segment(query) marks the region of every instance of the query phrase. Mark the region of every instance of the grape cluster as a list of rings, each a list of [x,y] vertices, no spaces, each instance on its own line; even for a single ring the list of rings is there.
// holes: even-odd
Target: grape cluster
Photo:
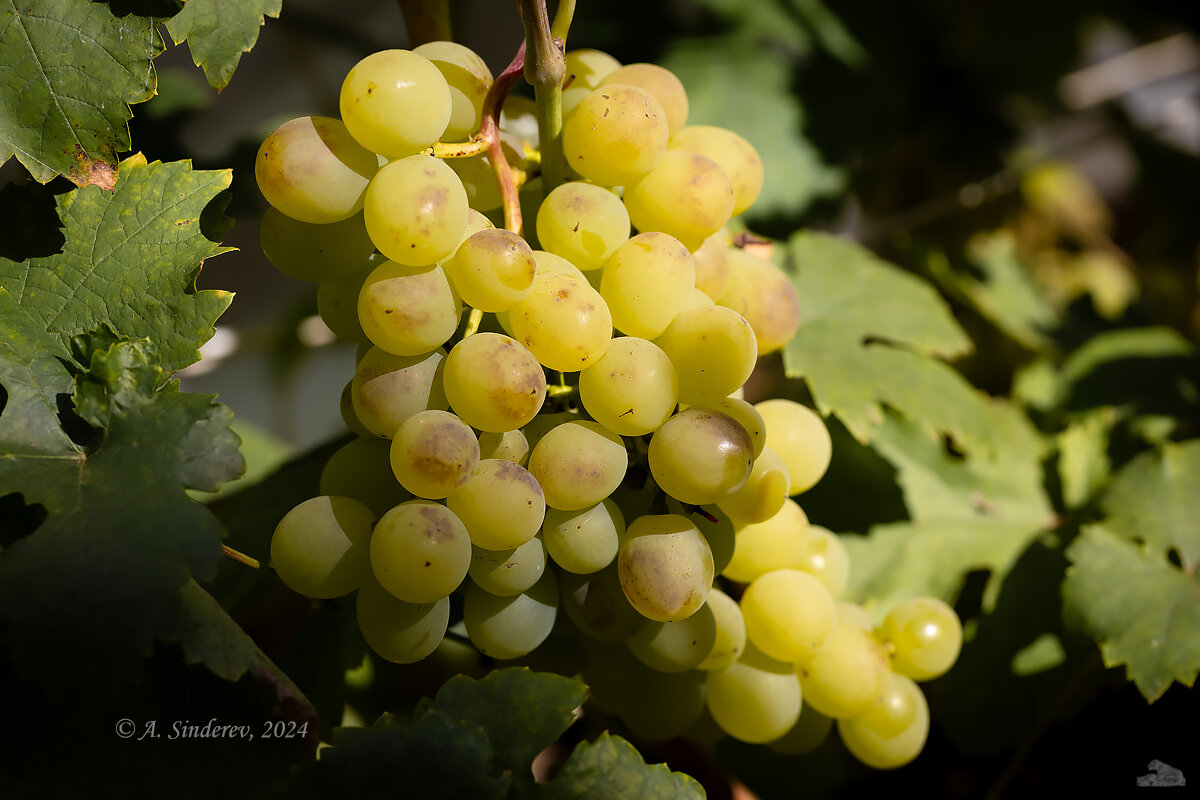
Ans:
[[[949,669],[962,641],[958,619],[946,605],[929,598],[902,603],[875,629],[862,608],[834,600],[848,582],[848,556],[838,536],[811,524],[793,497],[814,486],[830,464],[830,437],[819,415],[791,399],[747,402],[740,394],[759,357],[779,350],[798,328],[800,304],[791,281],[773,262],[731,242],[726,223],[752,205],[762,185],[763,163],[747,140],[723,128],[687,124],[688,98],[676,76],[655,64],[621,65],[604,52],[568,52],[561,147],[571,179],[546,192],[534,176],[521,198],[533,206],[529,236],[495,226],[503,200],[488,153],[440,159],[433,145],[476,140],[494,78],[480,58],[462,45],[437,42],[368,56],[351,69],[340,91],[340,118],[304,117],[282,124],[261,144],[256,163],[258,185],[271,206],[260,229],[263,250],[280,271],[318,284],[318,311],[333,333],[361,345],[341,411],[357,438],[332,455],[321,478],[321,495],[299,504],[280,521],[271,543],[271,562],[285,585],[314,599],[357,593],[357,618],[366,641],[384,659],[407,664],[433,654],[451,624],[451,594],[461,597],[461,629],[479,651],[495,659],[525,658],[554,634],[573,642],[596,702],[648,737],[682,735],[709,720],[735,738],[798,751],[819,742],[835,720],[846,746],[865,763],[887,768],[913,759],[925,741],[929,712],[914,682]],[[527,175],[536,172],[537,135],[528,101],[510,96],[500,114],[503,150]]]

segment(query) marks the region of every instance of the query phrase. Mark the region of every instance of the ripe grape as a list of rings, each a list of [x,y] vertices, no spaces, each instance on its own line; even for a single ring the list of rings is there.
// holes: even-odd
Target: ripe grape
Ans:
[[[554,509],[547,510],[543,526],[543,537],[547,552],[557,565],[568,572],[585,574],[599,571],[613,562],[617,552],[620,538],[625,532],[624,518],[616,503],[606,498],[598,504],[581,510],[565,511]]]
[[[753,370],[757,360],[755,332],[745,318],[732,309],[720,306],[682,310],[654,342],[666,353],[675,366],[679,380],[680,401],[685,404],[696,405],[728,396],[744,384]]]
[[[467,238],[443,265],[461,299],[474,308],[490,312],[505,311],[527,296],[533,287],[536,271],[536,264],[532,249],[520,236],[506,230],[493,228],[479,231]]]
[[[543,249],[563,257],[583,271],[601,268],[612,253],[630,236],[630,218],[621,198],[608,189],[593,184],[577,181],[565,183],[557,187],[546,196],[538,210],[536,220],[537,237]]]
[[[501,597],[490,594],[474,584],[468,584],[463,607],[463,619],[468,637],[481,652],[496,659],[511,659],[526,655],[543,642],[553,628],[558,606],[558,591],[555,572],[547,569],[535,585],[526,591],[516,595]]]
[[[356,213],[340,221],[323,224],[315,224],[294,219],[269,205],[263,215],[259,230],[259,242],[264,254],[274,267],[285,274],[300,280],[315,282],[351,278],[361,273],[371,261],[375,248],[367,232],[363,216]]]
[[[517,547],[505,550],[488,550],[477,546],[473,547],[471,564],[468,573],[472,581],[486,592],[498,596],[507,596],[522,593],[534,585],[541,577],[546,568],[546,555],[542,539],[536,535]]]
[[[790,480],[786,465],[778,454],[767,446],[755,460],[749,477],[742,487],[728,496],[717,501],[718,507],[739,522],[746,523],[764,522],[774,516],[781,509],[789,494]]]
[[[798,569],[803,565],[808,546],[807,531],[809,527],[807,516],[796,502],[788,498],[774,516],[760,523],[741,524],[736,527],[735,548],[731,559],[721,574],[735,581],[749,583],[767,572],[777,569]]]
[[[565,274],[539,271],[532,292],[509,311],[512,336],[527,347],[543,366],[565,372],[576,372],[586,367],[605,353],[612,333],[612,318],[603,298],[583,278]]]
[[[779,350],[793,337],[800,323],[799,299],[794,286],[786,274],[771,262],[751,254],[744,250],[732,249],[728,255],[730,271],[729,281],[724,291],[718,299],[718,303],[734,309],[748,321],[755,332],[758,356],[762,356]]]
[[[690,253],[678,240],[664,233],[650,232],[637,235],[617,247],[605,264],[601,278],[600,292],[611,313],[614,326],[627,335],[650,339],[660,335],[682,309],[694,285],[694,267]]]
[[[665,622],[646,620],[627,641],[630,651],[641,661],[656,671],[678,673],[693,669],[703,661],[715,645],[717,637],[717,622],[714,612],[706,603],[685,619]]]
[[[798,667],[805,702],[824,715],[839,719],[857,716],[868,711],[883,693],[888,684],[889,668],[885,651],[872,634],[852,623],[839,620],[820,651],[807,662]]]
[[[430,603],[416,604],[401,600],[392,595],[371,578],[364,583],[357,596],[356,615],[359,627],[367,643],[381,658],[396,663],[411,663],[422,660],[434,652],[443,639],[447,628],[449,616],[449,599],[444,597]]]
[[[564,511],[580,510],[599,503],[616,489],[624,477],[628,463],[628,455],[622,438],[594,421],[574,419],[556,426],[540,438],[530,453],[528,467],[543,489],[548,507]]]
[[[468,220],[468,205],[466,191],[456,173],[441,160],[424,154],[417,154],[396,160],[379,169],[367,187],[362,206],[367,229],[375,246],[391,260],[412,267],[426,266],[443,260],[453,253],[465,237]]]
[[[617,556],[618,571],[623,591],[632,606],[648,619],[663,622],[686,619],[704,603],[713,581],[712,555],[706,540],[694,524],[685,517],[672,514],[660,515],[642,515],[629,524]]]
[[[293,590],[308,597],[324,599],[341,596],[357,589],[369,571],[368,545],[374,516],[367,506],[351,497],[319,496],[305,501],[291,509],[276,526],[270,545],[272,566],[283,583]]]
[[[434,500],[444,498],[461,487],[474,475],[479,462],[479,446],[475,433],[454,414],[440,410],[425,410],[417,413],[405,420],[395,433],[390,450],[391,467],[401,485],[418,497]]]
[[[603,77],[596,86],[628,85],[637,86],[650,94],[661,104],[668,122],[669,132],[673,134],[685,126],[689,111],[689,105],[686,92],[681,82],[672,72],[658,65],[649,63],[635,63],[619,67]]]
[[[464,523],[473,543],[488,550],[508,550],[518,547],[534,537],[541,528],[546,510],[542,489],[530,473],[523,467],[503,459],[479,460],[476,472],[447,498],[446,504]]]
[[[820,651],[833,631],[836,618],[835,602],[828,591],[816,578],[799,570],[779,569],[764,574],[753,581],[744,592],[740,602],[749,640],[767,655],[782,661],[799,663],[808,661]]]
[[[698,409],[688,409],[673,416],[656,431],[651,439],[648,451],[649,467],[658,486],[670,496],[685,503],[700,505],[714,502],[736,491],[745,483],[752,470],[752,445],[749,435],[734,419],[724,414]]]
[[[542,407],[547,388],[545,373],[533,354],[516,340],[498,333],[482,332],[462,339],[447,355],[443,377],[443,385],[451,407],[466,423],[479,430],[499,433],[519,428],[530,422]]]
[[[400,504],[380,518],[371,537],[370,562],[376,580],[390,594],[409,603],[431,603],[447,596],[459,586],[466,576],[471,560],[471,542],[465,526],[449,509],[439,503],[417,499]]]
[[[896,672],[918,681],[926,681],[941,676],[953,666],[961,650],[963,635],[961,622],[952,608],[942,601],[931,597],[922,597],[902,601],[891,609],[877,631],[878,638],[888,646],[892,667]]]
[[[750,743],[764,743],[783,737],[796,723],[801,713],[801,688],[799,680],[791,665],[772,659],[748,646],[740,659],[724,669],[708,671],[706,683],[706,704],[716,723],[733,738]]]
[[[794,401],[783,398],[773,398],[759,402],[755,406],[766,425],[766,443],[782,457],[789,470],[793,495],[806,491],[818,482],[827,469],[831,459],[832,445],[828,430],[820,417],[810,409]]]
[[[270,133],[259,147],[255,164],[255,175],[260,191],[269,204],[286,216],[304,223],[319,224],[335,223],[352,217],[363,208],[368,183],[378,171],[378,158],[352,138],[341,121],[329,117],[305,116],[283,123]]]
[[[395,355],[372,346],[357,364],[351,386],[351,397],[356,417],[363,426],[374,435],[390,439],[407,419],[419,412],[431,409],[444,410],[449,406],[443,388],[443,371],[446,352],[440,349],[414,356]]]
[[[388,260],[372,271],[365,279],[358,298],[359,321],[371,343],[383,350],[400,356],[414,356],[426,353],[440,347],[454,334],[462,314],[462,305],[441,267],[434,265],[419,267],[406,266]]]
[[[485,61],[476,53],[466,46],[450,41],[430,41],[415,47],[412,52],[427,58],[442,74],[450,89],[451,111],[448,123],[440,137],[443,142],[461,141],[479,131],[484,100],[493,82],[493,76]]]
[[[878,769],[892,769],[911,762],[923,748],[929,731],[929,714],[927,702],[919,687],[908,677],[892,672],[884,692],[871,708],[858,716],[838,721],[837,727],[842,740],[848,750],[862,763]]]
[[[579,374],[579,397],[590,415],[607,428],[623,436],[638,436],[653,432],[670,417],[678,402],[678,381],[674,366],[661,348],[649,341],[634,337],[618,337],[611,340],[605,354]]]
[[[674,131],[668,146],[670,150],[681,150],[701,154],[715,161],[730,179],[734,194],[733,215],[740,214],[751,206],[761,191],[764,175],[763,163],[756,149],[745,139],[733,131],[716,126],[694,125]]]
[[[411,494],[400,485],[390,467],[390,442],[373,437],[353,439],[333,453],[325,464],[320,477],[319,490],[322,495],[334,495],[351,497],[364,503],[372,510],[374,518],[378,518],[398,504],[413,499]]]
[[[798,568],[818,578],[835,598],[845,590],[849,580],[850,560],[844,544],[838,536],[827,529],[819,526],[809,525],[807,547],[804,557]]]
[[[724,233],[719,232],[707,237],[700,246],[692,252],[695,271],[695,286],[714,302],[724,292],[729,280],[729,269],[728,258],[729,246]]]
[[[730,218],[734,204],[733,190],[728,178],[716,162],[702,155],[685,151],[671,150],[666,153],[653,169],[625,188],[623,199],[634,227],[643,232],[658,231],[674,236],[690,250],[698,249],[706,239],[720,230]]]
[[[521,430],[511,430],[500,433],[488,432],[481,432],[479,438],[481,453],[480,459],[501,458],[524,466],[530,449],[528,441]]]
[[[620,62],[608,53],[594,49],[581,48],[565,52],[565,77],[564,84],[574,88],[578,87],[595,88],[608,75],[621,67]]]
[[[436,142],[446,129],[451,117],[453,105],[450,87],[437,67],[423,56],[408,50],[390,49],[376,52],[360,60],[347,74],[341,87],[339,101],[340,114],[352,136],[366,148],[390,158],[412,155]]]
[[[737,602],[724,592],[714,586],[707,595],[706,606],[712,611],[716,625],[715,639],[705,658],[696,665],[698,669],[709,671],[724,669],[736,662],[746,647],[746,637],[745,624],[740,607]]]
[[[651,94],[635,86],[618,85],[594,89],[584,97],[564,120],[562,134],[563,149],[570,167],[585,178],[607,186],[626,185],[636,180],[655,166],[666,151],[670,128],[664,109]]]

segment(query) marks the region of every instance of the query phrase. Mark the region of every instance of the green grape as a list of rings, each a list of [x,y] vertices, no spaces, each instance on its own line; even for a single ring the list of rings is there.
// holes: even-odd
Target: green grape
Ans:
[[[468,209],[468,220],[463,239],[459,246],[476,233],[485,230],[495,230],[495,224],[483,214],[472,207]],[[457,252],[457,248],[441,262],[443,264],[452,258]],[[451,159],[446,163],[452,163],[459,159]]]
[[[818,578],[835,598],[844,591],[849,581],[850,560],[844,544],[838,536],[827,529],[819,526],[811,525],[808,528],[808,541],[805,555],[798,568]]]
[[[547,273],[559,273],[571,276],[581,280],[588,281],[589,277],[581,270],[569,261],[561,256],[542,250],[535,250],[534,254],[538,274]]]
[[[413,48],[413,52],[426,58],[441,72],[450,89],[451,107],[449,122],[441,136],[443,142],[461,141],[479,131],[484,100],[493,82],[493,76],[485,61],[470,48],[451,41],[431,41]]]
[[[454,171],[463,185],[470,208],[489,212],[501,208],[503,201],[490,157],[485,153],[473,156],[446,159],[445,163]]]
[[[412,499],[412,495],[399,484],[391,470],[389,457],[390,443],[373,437],[355,439],[342,446],[330,456],[321,472],[319,490],[321,494],[351,497],[367,505],[373,513],[373,518],[378,518],[398,504]]]
[[[609,73],[600,80],[598,87],[605,87],[615,85],[629,85],[636,86],[648,92],[658,101],[664,110],[668,124],[669,130],[672,135],[686,124],[689,111],[689,105],[686,92],[680,80],[670,71],[658,65],[649,63],[636,63],[623,66]]]
[[[714,301],[721,296],[729,282],[729,267],[728,258],[729,246],[724,232],[718,232],[706,238],[699,248],[692,252],[695,271],[695,285],[705,296]]]
[[[883,693],[888,683],[889,670],[887,656],[883,648],[870,633],[852,623],[839,620],[820,651],[806,663],[798,666],[805,702],[822,714],[837,719],[853,717],[868,711]]]
[[[454,292],[444,271],[439,266],[409,267],[388,260],[372,271],[364,282],[358,298],[359,321],[370,342],[389,353],[405,356],[416,356],[438,348],[451,338],[458,326],[462,313],[461,301]]]
[[[610,190],[596,185],[578,181],[560,184],[547,195],[538,210],[536,220],[537,238],[543,249],[563,257],[583,271],[601,269],[612,254],[630,235],[630,222],[628,213],[620,198]]]
[[[773,398],[756,403],[755,407],[763,418],[766,428],[766,443],[785,460],[791,479],[791,493],[795,495],[806,491],[818,482],[829,466],[832,450],[830,435],[821,417],[808,408],[794,401],[782,398]]]
[[[748,646],[739,660],[724,669],[708,671],[706,683],[706,701],[708,710],[720,728],[733,738],[752,744],[766,743],[782,737],[796,724],[801,712],[801,688],[799,680],[791,665],[773,660]]]
[[[646,619],[629,602],[622,589],[617,564],[613,563],[598,572],[579,574],[563,571],[559,575],[562,603],[568,618],[585,636],[597,641],[615,643],[626,641]]]
[[[942,601],[931,597],[921,597],[902,601],[891,609],[876,632],[879,639],[887,646],[893,670],[916,681],[926,681],[943,675],[953,666],[961,650],[963,635],[962,625],[954,609]]]
[[[760,523],[749,523],[737,525],[735,547],[732,557],[721,574],[734,581],[749,583],[766,573],[778,569],[798,569],[803,565],[808,546],[808,532],[809,524],[806,514],[796,502],[788,498],[774,516]]]
[[[777,569],[761,575],[748,586],[740,601],[749,640],[764,653],[781,661],[804,663],[820,652],[833,631],[836,619],[835,602],[822,583],[809,574],[794,569]]]
[[[684,620],[702,606],[712,585],[713,573],[712,553],[705,539],[696,526],[686,517],[673,514],[642,515],[629,524],[618,551],[617,564],[622,588],[631,605],[646,618],[661,622]]]
[[[627,335],[651,339],[663,333],[685,304],[694,286],[694,269],[691,255],[679,241],[666,234],[649,231],[630,238],[616,249],[606,263],[602,272],[600,293],[610,310],[614,326]]]
[[[382,516],[375,527],[370,544],[370,562],[375,578],[385,590],[394,596],[409,603],[431,603],[447,596],[463,582],[470,566],[472,553],[470,538],[465,527],[455,514],[439,503],[417,499],[400,504]]]
[[[544,436],[560,424],[579,420],[581,416],[571,411],[540,413],[528,424],[521,429],[531,451],[537,445]]]
[[[533,446],[527,466],[544,490],[548,507],[564,511],[580,510],[595,505],[611,494],[624,478],[628,463],[628,455],[622,438],[596,422],[576,419],[562,423],[549,431]]]
[[[611,340],[605,354],[580,373],[578,386],[581,400],[589,415],[609,429],[623,436],[640,436],[654,431],[670,417],[677,404],[678,382],[673,364],[658,346],[646,340],[634,337],[618,337]]]
[[[351,397],[355,414],[360,423],[374,435],[390,439],[405,421],[415,414],[429,409],[444,410],[449,406],[443,388],[443,372],[446,353],[440,348],[431,352],[413,356],[394,355],[373,346],[358,362],[352,382]]]
[[[684,304],[680,310],[680,314],[681,312],[696,308],[706,308],[715,306],[714,301],[706,294],[698,288],[693,288]]]
[[[501,111],[499,124],[502,134],[510,136],[523,146],[536,151],[539,147],[539,133],[535,101],[531,98],[510,93],[505,99]],[[564,108],[563,117],[566,113]]]
[[[493,228],[479,231],[465,240],[443,265],[461,299],[474,308],[487,312],[505,311],[529,295],[533,288],[537,265],[532,250],[521,236],[506,230]]]
[[[430,146],[441,137],[451,119],[453,101],[450,88],[438,67],[423,56],[408,50],[390,49],[376,52],[360,60],[347,74],[341,87],[339,101],[340,114],[351,134],[365,147],[390,158],[408,156]]]
[[[551,559],[566,572],[585,574],[596,572],[610,565],[616,556],[620,538],[625,532],[624,518],[616,503],[606,497],[602,502],[588,508],[573,511],[547,510],[542,530],[546,549]]]
[[[378,169],[377,156],[354,140],[340,120],[318,116],[305,116],[283,123],[269,134],[258,149],[255,165],[255,175],[259,189],[269,204],[286,216],[304,223],[317,224],[335,223],[353,217],[364,207],[364,194]]]
[[[481,459],[501,458],[521,465],[525,464],[530,448],[529,443],[522,431],[518,430],[511,430],[500,433],[486,432],[480,433],[479,440],[481,451]]]
[[[683,734],[697,723],[705,709],[705,674],[694,671],[679,673],[664,673],[641,666],[633,666],[624,680],[617,710],[619,716],[635,735],[645,740],[660,741],[674,738]]]
[[[513,338],[525,345],[543,366],[564,372],[577,372],[601,357],[607,349],[612,333],[612,318],[603,298],[584,279],[561,273],[538,272],[532,293],[509,310],[509,319]]]
[[[276,269],[291,277],[310,282],[319,282],[351,278],[361,273],[371,261],[375,248],[368,235],[362,215],[357,213],[340,221],[324,224],[314,224],[293,219],[269,205],[263,215],[259,230],[259,242],[264,254]]]
[[[748,433],[732,418],[722,413],[696,409],[688,409],[673,416],[654,433],[648,448],[649,468],[658,486],[670,496],[685,503],[697,505],[712,503],[738,490],[746,481],[752,471],[752,444]]]
[[[743,523],[758,523],[768,521],[782,508],[790,492],[790,479],[786,465],[780,456],[767,446],[755,460],[749,478],[741,488],[717,502],[718,507],[737,521]]]
[[[535,536],[515,548],[497,551],[474,547],[471,564],[468,573],[473,582],[489,594],[499,596],[508,596],[521,593],[532,587],[541,577],[546,568],[546,555],[542,539]]]
[[[416,413],[403,422],[394,435],[390,451],[390,462],[397,479],[403,487],[418,497],[434,500],[444,498],[463,486],[475,473],[479,462],[479,446],[475,433],[454,414],[440,410],[427,410]]]
[[[720,589],[713,587],[707,597],[706,605],[713,613],[716,627],[714,640],[707,654],[695,667],[707,671],[725,669],[738,660],[746,645],[745,624],[739,604]]]
[[[821,745],[828,737],[833,728],[834,720],[822,714],[807,703],[808,697],[804,694],[805,701],[799,719],[790,731],[781,738],[768,743],[767,747],[772,751],[788,755],[795,755],[811,752]]]
[[[740,214],[751,207],[761,191],[764,175],[763,162],[756,149],[744,138],[730,130],[715,126],[696,125],[674,130],[668,146],[670,150],[681,150],[703,155],[718,163],[731,182],[734,194],[733,215]]]
[[[632,183],[654,167],[665,153],[669,134],[669,126],[664,109],[651,94],[635,86],[620,85],[595,89],[584,97],[564,120],[562,132],[563,149],[569,166],[580,175],[599,184],[614,186]]]
[[[621,67],[620,62],[608,53],[594,49],[581,48],[567,51],[565,55],[565,73],[564,85],[571,87],[585,87],[589,89],[595,88],[608,75]]]
[[[455,345],[446,360],[443,383],[450,405],[465,422],[480,430],[498,433],[519,428],[531,421],[542,407],[547,389],[544,370],[530,351],[514,339],[497,333],[481,332],[465,338]]]
[[[291,509],[277,524],[270,543],[271,563],[281,581],[297,593],[313,598],[324,599],[342,596],[357,589],[369,571],[368,550],[374,516],[366,505],[350,497],[320,496],[305,501]]]
[[[352,276],[321,281],[317,289],[317,306],[319,315],[327,327],[340,339],[357,344],[370,342],[362,326],[358,312],[358,300],[363,285],[372,271],[386,261],[381,254],[375,254],[372,258],[364,262],[362,270]]]
[[[882,695],[868,711],[855,717],[838,721],[837,725],[840,736],[847,749],[861,762],[876,769],[892,769],[911,762],[923,749],[929,731],[929,714],[927,702],[919,687],[911,679],[897,673],[889,673],[889,684]]]
[[[455,251],[465,237],[468,220],[468,202],[465,188],[455,172],[441,160],[425,154],[418,154],[396,160],[379,169],[367,188],[362,207],[367,229],[375,246],[391,260],[413,268],[442,261]]]
[[[354,411],[352,399],[352,388],[353,380],[345,384],[339,398],[339,405],[342,418],[347,428],[358,437],[373,437],[373,434],[362,425]]]
[[[723,413],[735,419],[750,435],[753,449],[753,456],[756,461],[766,447],[766,426],[762,416],[754,406],[740,397],[730,396],[705,401],[696,405],[697,408]]]
[[[693,405],[729,396],[744,384],[757,364],[755,332],[743,316],[731,309],[721,306],[681,311],[655,341],[675,364],[680,386],[680,402]]]
[[[837,615],[839,622],[847,622],[869,632],[873,632],[875,628],[875,623],[870,614],[861,605],[847,601],[838,600],[836,604],[837,608]]]
[[[646,620],[627,641],[630,651],[642,662],[656,671],[676,673],[687,671],[697,667],[711,651],[717,640],[717,624],[714,612],[706,603],[685,619],[666,622]]]
[[[659,231],[675,237],[690,250],[698,249],[706,239],[721,230],[731,217],[734,202],[733,191],[728,178],[716,162],[702,155],[676,150],[667,152],[654,168],[635,182],[625,187],[623,198],[632,224],[640,231]]]
[[[532,651],[546,639],[554,625],[558,604],[558,589],[554,570],[546,570],[536,584],[525,592],[513,596],[498,597],[473,584],[468,585],[464,599],[463,616],[467,634],[473,644],[484,654],[502,660],[518,658]]]
[[[381,658],[396,663],[411,663],[422,660],[432,654],[443,640],[449,620],[449,598],[444,597],[430,603],[416,604],[403,601],[390,594],[373,579],[368,579],[358,593],[356,614],[359,627],[367,643]]]
[[[757,355],[762,356],[779,350],[790,341],[798,328],[800,320],[799,301],[796,290],[789,277],[777,266],[744,250],[732,249],[728,254],[730,271],[729,282],[718,300],[719,304],[733,309],[748,321],[756,335]]]
[[[736,545],[736,533],[733,521],[715,505],[700,507],[699,513],[689,515],[708,542],[713,553],[715,573],[720,574],[731,561]],[[668,502],[668,509],[675,513],[673,505],[679,502],[672,500]]]
[[[546,511],[542,489],[529,471],[513,462],[501,459],[480,460],[476,472],[447,498],[446,504],[466,525],[473,544],[488,550],[508,550],[518,547],[534,537],[541,528]]]

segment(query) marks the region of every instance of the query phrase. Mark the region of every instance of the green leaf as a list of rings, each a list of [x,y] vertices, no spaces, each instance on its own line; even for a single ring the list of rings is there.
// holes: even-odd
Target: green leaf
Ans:
[[[142,102],[154,95],[155,78],[152,60],[165,49],[154,18],[131,15],[117,19],[106,4],[84,0],[0,0],[0,164],[14,154],[38,181],[45,183],[60,173],[81,187],[93,184],[111,190],[117,180],[117,155],[131,149],[127,121],[133,116],[128,104]]]
[[[208,240],[200,230],[200,214],[211,199],[230,184],[230,171],[193,171],[187,162],[149,163],[137,156],[121,163],[121,179],[112,193],[90,186],[58,196],[57,201],[66,240],[62,253],[18,262],[0,259],[0,277],[26,311],[47,332],[58,335],[64,344],[75,335],[94,331],[107,324],[119,338],[149,338],[156,343],[165,370],[172,371],[199,360],[198,347],[211,337],[214,322],[232,301],[232,293],[214,290],[194,291],[195,277],[203,260],[230,250]]]
[[[1058,473],[1062,489],[1063,501],[1067,508],[1076,509],[1087,503],[1108,479],[1111,467],[1107,453],[1109,442],[1109,434],[1116,420],[1116,413],[1111,407],[1103,407],[1072,420],[1058,435]]]
[[[243,52],[249,52],[256,42],[265,17],[278,18],[281,8],[281,0],[186,0],[183,9],[167,23],[168,32],[177,46],[187,40],[195,64],[203,68],[210,85],[219,90],[227,85]]]
[[[1070,621],[1101,641],[1101,650],[1106,666],[1125,665],[1129,676],[1149,702],[1158,699],[1174,680],[1191,687],[1200,669],[1200,587],[1193,573],[1178,569],[1156,548],[1138,546],[1101,526],[1086,527],[1066,551],[1071,563],[1063,583],[1064,613]]]
[[[541,787],[540,797],[544,800],[586,799],[591,800],[626,800],[631,797],[643,800],[702,800],[706,796],[702,787],[691,777],[679,772],[673,772],[664,764],[647,765],[634,747],[623,738],[604,732],[593,742],[580,742],[554,779]]]
[[[1102,506],[1109,516],[1105,523],[1106,528],[1116,534],[1144,541],[1152,551],[1162,555],[1169,549],[1177,550],[1186,570],[1194,570],[1200,557],[1200,528],[1196,525],[1200,516],[1200,440],[1192,440],[1181,444],[1167,444],[1159,451],[1150,451],[1135,458],[1119,472],[1102,501]]]
[[[1196,348],[1174,329],[1149,327],[1106,332],[1093,337],[1072,353],[1062,366],[1057,398],[1060,406],[1069,412],[1108,405],[1120,407],[1131,413],[1176,415],[1195,414],[1200,390]]]

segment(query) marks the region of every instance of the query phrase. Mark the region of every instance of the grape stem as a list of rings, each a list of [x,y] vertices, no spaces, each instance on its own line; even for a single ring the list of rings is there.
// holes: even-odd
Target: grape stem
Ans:
[[[222,545],[224,554],[234,560],[247,566],[257,569],[261,569],[261,562],[226,545]]]
[[[565,181],[565,164],[562,147],[562,86],[566,72],[564,50],[564,42],[574,10],[574,1],[560,3],[552,29],[546,6],[546,0],[520,0],[521,14],[525,29],[525,40],[532,51],[532,58],[525,58],[524,71],[525,79],[534,89],[541,155],[542,179],[542,192],[547,193]]]
[[[400,9],[405,22],[411,49],[430,41],[453,41],[449,10],[449,0],[399,0]]]
[[[525,61],[526,45],[523,41],[512,61],[494,81],[485,98],[482,110],[481,128],[477,138],[487,143],[489,159],[499,186],[505,217],[505,229],[521,235],[522,223],[516,172],[507,162],[500,138],[499,119],[503,104],[516,80],[521,76]]]
[[[490,143],[479,133],[462,142],[443,143],[439,141],[427,148],[424,153],[441,159],[474,157],[489,151]]]
[[[481,323],[484,314],[481,310],[472,308],[468,321],[463,333],[462,339],[469,337],[477,332]]]

